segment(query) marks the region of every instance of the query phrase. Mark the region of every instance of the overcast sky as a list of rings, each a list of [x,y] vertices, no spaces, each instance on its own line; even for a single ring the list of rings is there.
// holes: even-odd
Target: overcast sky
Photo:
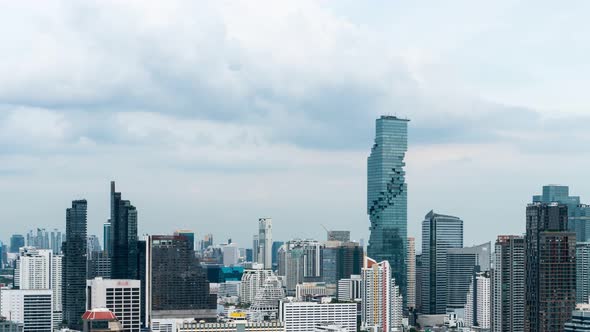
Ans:
[[[573,193],[589,199],[590,85],[589,2],[521,1],[446,1],[442,2],[329,0],[265,1],[3,1],[0,14],[0,198],[2,202],[1,241],[34,227],[65,228],[65,210],[73,199],[88,198],[90,234],[102,235],[102,224],[109,216],[109,180],[116,180],[119,191],[138,208],[140,233],[169,233],[180,227],[194,230],[199,238],[213,232],[217,243],[230,237],[243,246],[250,246],[259,217],[273,217],[275,240],[287,240],[293,237],[326,237],[320,223],[331,229],[352,230],[354,239],[368,238],[369,222],[366,213],[366,160],[374,137],[374,120],[383,113],[410,118],[407,175],[409,190],[409,235],[420,238],[421,220],[429,210],[461,217],[465,222],[465,245],[493,240],[497,234],[523,233],[525,206],[545,183],[569,184]]]

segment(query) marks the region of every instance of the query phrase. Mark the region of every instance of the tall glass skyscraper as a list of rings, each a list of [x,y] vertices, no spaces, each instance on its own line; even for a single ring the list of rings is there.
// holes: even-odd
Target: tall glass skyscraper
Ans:
[[[370,237],[367,252],[368,256],[377,261],[389,261],[395,282],[399,286],[405,302],[406,298],[407,280],[407,187],[405,181],[404,160],[407,149],[407,124],[409,120],[398,118],[394,116],[381,116],[376,122],[376,137],[367,164],[367,211],[370,221]]]
[[[111,213],[110,242],[109,249],[111,253],[111,277],[114,279],[138,279],[138,238],[137,234],[138,220],[138,216],[136,208],[127,200],[122,200],[122,196],[120,192],[115,192],[115,182],[111,181]]]

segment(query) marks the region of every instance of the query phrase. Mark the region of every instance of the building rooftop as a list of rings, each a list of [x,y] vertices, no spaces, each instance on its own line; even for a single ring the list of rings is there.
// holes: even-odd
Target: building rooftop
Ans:
[[[118,320],[118,319],[115,314],[108,309],[104,308],[97,308],[95,309],[89,310],[84,313],[82,317],[83,320],[87,320],[108,321],[113,321]]]

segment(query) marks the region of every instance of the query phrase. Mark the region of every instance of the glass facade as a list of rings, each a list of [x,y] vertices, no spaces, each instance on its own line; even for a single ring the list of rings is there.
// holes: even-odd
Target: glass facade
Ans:
[[[127,200],[122,200],[122,196],[120,192],[115,192],[115,183],[111,181],[111,225],[110,229],[111,271],[111,277],[114,279],[138,279],[138,239],[137,232],[138,214],[136,208]]]
[[[408,120],[398,118],[394,116],[381,116],[376,122],[376,137],[367,164],[367,211],[370,221],[370,237],[367,252],[368,256],[377,261],[385,260],[389,262],[395,282],[399,286],[404,299],[406,299],[407,271],[407,186],[405,182],[404,160],[407,149],[407,126]]]

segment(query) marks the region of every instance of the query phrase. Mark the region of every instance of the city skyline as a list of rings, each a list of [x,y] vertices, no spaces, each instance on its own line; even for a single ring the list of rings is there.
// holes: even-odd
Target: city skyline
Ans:
[[[494,233],[491,224],[509,234],[524,233],[522,203],[541,185],[551,183],[569,184],[574,194],[590,198],[590,185],[581,181],[590,165],[585,148],[589,139],[585,126],[587,97],[581,90],[590,76],[584,63],[589,51],[573,37],[589,23],[576,19],[590,4],[577,1],[565,5],[538,3],[532,16],[527,4],[504,1],[478,5],[465,1],[422,8],[417,4],[379,1],[370,6],[346,1],[262,3],[256,12],[248,9],[246,2],[208,4],[172,1],[155,8],[153,4],[38,4],[10,3],[0,14],[0,36],[8,43],[0,71],[0,101],[1,151],[0,194],[6,206],[5,216],[8,233],[25,233],[21,225],[41,223],[50,230],[60,225],[62,210],[75,197],[89,201],[89,234],[101,234],[101,226],[108,218],[104,184],[114,179],[142,214],[140,233],[161,233],[162,220],[175,220],[175,228],[211,233],[222,239],[224,230],[235,228],[267,214],[275,219],[274,238],[286,240],[292,230],[284,225],[304,223],[293,236],[320,238],[322,222],[330,229],[348,229],[367,240],[369,235],[365,213],[365,162],[373,136],[373,120],[384,113],[411,119],[407,162],[408,204],[408,233],[419,238],[421,217],[431,209],[459,216],[465,221],[466,245],[495,240],[481,234]],[[554,156],[569,160],[555,172]],[[232,234],[238,244],[248,244],[251,239]],[[232,183],[231,196],[227,193],[226,183]]]

